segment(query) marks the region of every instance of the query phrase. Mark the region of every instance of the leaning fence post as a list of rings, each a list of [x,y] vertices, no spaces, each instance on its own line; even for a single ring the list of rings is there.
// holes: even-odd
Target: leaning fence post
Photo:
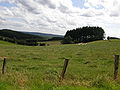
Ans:
[[[114,80],[117,79],[118,70],[119,62],[119,55],[115,55],[115,59],[114,66]]]
[[[6,73],[5,72],[5,68],[6,62],[6,58],[4,58],[3,63],[2,70],[2,74]]]
[[[64,79],[64,76],[68,65],[69,59],[65,59],[63,69],[61,74],[60,79]]]

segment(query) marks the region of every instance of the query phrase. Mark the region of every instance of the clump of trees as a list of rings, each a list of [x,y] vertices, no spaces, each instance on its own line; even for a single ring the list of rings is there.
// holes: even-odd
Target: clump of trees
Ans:
[[[82,43],[80,42],[84,43],[98,40],[103,40],[104,38],[104,33],[105,33],[103,29],[100,27],[95,27],[85,26],[87,27],[77,28],[72,30],[68,30],[65,35],[63,40],[62,41],[63,44],[78,43]]]

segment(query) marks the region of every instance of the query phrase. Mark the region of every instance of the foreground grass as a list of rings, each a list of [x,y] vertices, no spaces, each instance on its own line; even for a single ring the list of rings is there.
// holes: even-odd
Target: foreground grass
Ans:
[[[89,43],[85,45],[79,45],[75,44],[71,45],[62,45],[42,46],[44,47],[36,46],[34,47],[30,46],[26,46],[11,44],[6,42],[0,41],[0,65],[2,68],[3,57],[7,57],[6,72],[4,75],[0,74],[0,90],[12,90],[10,89],[17,90],[21,89],[24,90],[99,90],[97,89],[104,90],[120,90],[120,78],[119,74],[117,80],[113,80],[114,55],[116,54],[120,54],[120,42],[119,40],[115,41],[111,40],[112,41],[98,41]],[[59,76],[61,72],[64,60],[64,58],[66,58],[70,59],[65,78],[63,81],[59,82]],[[119,71],[120,72],[120,68]]]

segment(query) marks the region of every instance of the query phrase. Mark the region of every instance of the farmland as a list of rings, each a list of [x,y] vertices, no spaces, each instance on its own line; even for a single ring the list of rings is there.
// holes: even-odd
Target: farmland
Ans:
[[[120,90],[120,74],[118,74],[118,76],[117,80],[113,80],[114,60],[114,55],[116,54],[120,55],[120,40],[112,40],[110,41],[99,41],[91,42],[86,44],[82,44],[78,45],[78,44],[58,45],[56,44],[48,46],[28,46],[18,45],[2,41],[0,41],[0,65],[2,68],[3,58],[4,57],[6,57],[7,62],[6,63],[6,69],[5,74],[0,74],[0,90],[7,90],[11,89],[16,90],[64,90],[99,90],[97,89],[104,90]],[[59,78],[63,67],[63,63],[65,58],[70,59],[66,74],[65,75],[65,79],[62,80],[64,81],[59,82]],[[120,73],[120,68],[119,71]]]

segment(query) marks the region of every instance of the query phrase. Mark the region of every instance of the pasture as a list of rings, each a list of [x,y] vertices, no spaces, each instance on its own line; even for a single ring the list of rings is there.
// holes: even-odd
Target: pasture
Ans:
[[[5,74],[0,74],[0,90],[52,90],[120,90],[120,67],[119,70],[117,81],[113,79],[114,62],[114,55],[116,54],[120,55],[120,40],[112,40],[110,41],[98,41],[92,42],[85,44],[76,44],[60,45],[54,44],[56,45],[44,46],[26,46],[13,44],[6,42],[0,41],[0,68],[2,68],[3,58],[4,57],[6,57],[7,62],[6,63],[6,69]],[[70,60],[68,66],[65,76],[66,77],[62,80],[64,81],[59,82],[59,78],[63,67],[63,63],[65,58],[66,58]]]

